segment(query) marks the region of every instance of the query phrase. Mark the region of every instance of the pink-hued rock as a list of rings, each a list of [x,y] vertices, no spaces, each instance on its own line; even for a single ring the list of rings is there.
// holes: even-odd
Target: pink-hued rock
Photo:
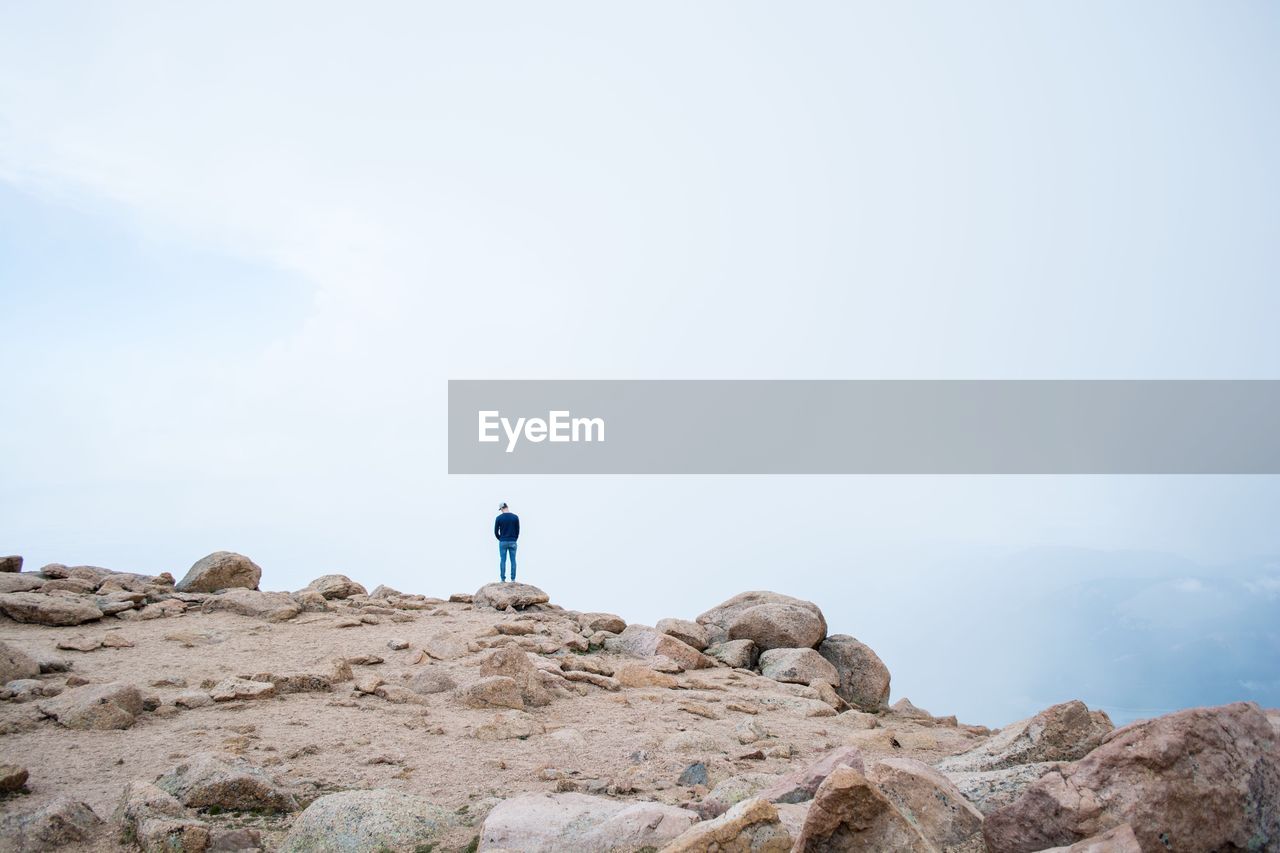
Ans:
[[[216,592],[224,589],[235,588],[257,590],[262,571],[260,567],[247,557],[233,552],[220,551],[209,554],[193,564],[181,581],[176,584],[175,589],[181,592]]]
[[[930,842],[941,849],[961,844],[982,833],[983,816],[944,775],[922,762],[905,757],[891,756],[870,763],[865,774],[895,806]]]
[[[1046,774],[1028,788],[1016,802],[989,814],[983,830],[991,853],[1029,853],[1057,846],[1067,846],[1128,822],[1144,851],[1280,850],[1280,744],[1264,713],[1255,703],[1236,703],[1217,707],[1191,709],[1132,724],[1117,731],[1085,758]]]
[[[821,611],[816,608],[797,604],[777,603],[765,603],[742,611],[728,625],[728,636],[729,640],[750,639],[763,651],[780,648],[814,648],[826,638],[827,626]]]
[[[671,636],[659,632],[655,629],[644,625],[631,624],[617,638],[618,647],[624,653],[635,657],[646,658],[665,656],[686,669],[710,668],[716,666],[715,660]]]
[[[731,623],[746,610],[756,606],[767,604],[783,604],[797,606],[810,610],[817,618],[822,619],[823,632],[825,636],[825,620],[820,609],[815,603],[770,591],[750,591],[738,594],[698,616],[695,620],[707,629],[709,644],[721,643],[730,639],[729,630]]]
[[[1047,850],[1041,853],[1144,853],[1131,827],[1127,823],[1101,834],[1076,843],[1068,847],[1058,847]]]
[[[904,817],[887,797],[857,769],[841,766],[834,769],[817,790],[793,849],[794,853],[834,853],[838,851],[881,851],[897,853],[937,853],[936,848]]]

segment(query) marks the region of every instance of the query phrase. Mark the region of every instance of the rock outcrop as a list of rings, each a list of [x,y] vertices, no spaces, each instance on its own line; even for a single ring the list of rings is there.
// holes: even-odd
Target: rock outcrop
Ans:
[[[506,609],[522,610],[549,602],[549,595],[534,585],[512,582],[498,582],[484,585],[472,596],[472,605],[478,609],[508,610]]]
[[[193,564],[181,581],[176,584],[175,589],[181,592],[204,592],[209,593],[232,588],[257,589],[261,578],[262,571],[260,567],[247,557],[233,552],[219,551],[210,554]]]
[[[838,766],[823,782],[817,790],[793,849],[797,853],[813,853],[835,851],[892,851],[896,853],[938,853],[921,833],[863,773],[848,766]]]
[[[1143,850],[1280,850],[1280,753],[1276,733],[1259,707],[1251,702],[1208,708],[1195,708],[1135,723],[1113,733],[1106,742],[1078,761],[1048,773],[1032,784],[1017,801],[988,815],[983,833],[991,853],[1024,853],[1073,844],[1124,823],[1130,824]]]
[[[201,753],[191,757],[156,780],[155,785],[188,807],[199,809],[213,808],[242,811],[264,810],[285,812],[297,810],[298,804],[293,794],[264,771],[239,760],[230,760],[208,753]]]
[[[290,593],[280,592],[265,592],[252,589],[234,588],[217,595],[211,596],[203,602],[202,608],[206,613],[222,610],[248,617],[273,622],[281,622],[294,618],[302,612],[302,606]]]
[[[808,685],[816,680],[834,686],[841,680],[835,667],[812,648],[773,648],[762,653],[759,659],[759,665],[761,674],[776,681]]]
[[[698,651],[704,651],[708,645],[708,632],[702,625],[690,620],[674,618],[663,618],[656,623],[655,628],[659,632],[673,637]]]
[[[307,589],[318,592],[327,600],[335,600],[346,599],[356,595],[366,595],[366,588],[343,574],[330,574],[319,577],[308,584]],[[383,597],[393,593],[383,586]]]
[[[94,842],[101,833],[103,822],[86,803],[63,797],[58,797],[43,807],[10,815],[0,823],[0,841],[5,849],[21,853],[34,853],[38,851],[55,851],[71,845],[85,845]]]
[[[42,714],[57,721],[62,726],[73,729],[100,730],[125,729],[132,726],[144,709],[143,697],[136,686],[121,681],[98,685],[87,685],[67,692],[53,699],[39,704],[38,709]]]
[[[1071,761],[1082,757],[1098,746],[1114,727],[1104,711],[1090,711],[1082,701],[1072,700],[1048,708],[1031,717],[1011,724],[973,750],[939,761],[936,766],[945,772],[969,772],[999,770],[1017,765],[1055,761]]]
[[[641,658],[649,658],[660,656],[668,658],[684,669],[695,669],[706,668],[717,665],[715,660],[671,636],[659,632],[654,628],[637,624],[631,624],[616,639],[617,647],[622,653]]]
[[[46,594],[34,592],[13,592],[0,594],[0,613],[15,621],[53,626],[70,626],[98,620],[104,616],[103,612],[83,597],[71,594]]]
[[[945,776],[924,763],[914,759],[891,756],[869,763],[865,775],[894,805],[903,816],[932,844],[940,849],[951,848],[967,843],[982,833],[983,816]]]
[[[23,650],[12,644],[0,641],[0,685],[19,679],[34,679],[40,674],[40,668],[38,662]]]
[[[817,605],[811,602],[778,593],[767,591],[749,591],[734,596],[698,616],[696,621],[707,629],[709,643],[713,644],[732,639],[729,635],[730,625],[745,611],[755,606],[780,604],[796,606],[809,610],[822,623],[822,633],[825,637],[825,619]],[[813,645],[802,643],[783,643],[790,646]]]

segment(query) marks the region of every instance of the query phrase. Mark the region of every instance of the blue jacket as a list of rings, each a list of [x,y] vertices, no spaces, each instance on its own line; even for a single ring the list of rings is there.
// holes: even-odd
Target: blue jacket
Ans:
[[[518,516],[510,512],[504,512],[496,517],[494,529],[494,534],[499,541],[517,541],[519,534],[519,521]]]

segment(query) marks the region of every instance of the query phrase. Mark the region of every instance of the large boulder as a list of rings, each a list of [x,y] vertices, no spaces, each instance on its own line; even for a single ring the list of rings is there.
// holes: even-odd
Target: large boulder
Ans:
[[[1280,850],[1280,743],[1264,712],[1256,704],[1244,702],[1209,708],[1195,708],[1132,724],[1113,733],[1105,742],[1082,759],[1047,774],[1031,785],[1017,801],[988,815],[983,833],[991,853],[1026,853],[1075,843],[1128,822],[1144,851]]]
[[[40,589],[52,581],[31,573],[19,574],[0,574],[0,593],[23,592]]]
[[[436,694],[453,690],[457,685],[449,673],[439,666],[427,665],[415,671],[409,680],[408,687],[414,692],[421,695]]]
[[[609,853],[663,848],[698,821],[693,811],[655,802],[629,802],[576,793],[530,793],[504,800],[489,812],[480,834],[479,851],[520,851],[524,853]]]
[[[18,555],[0,556],[0,573],[15,573],[20,572],[23,564],[23,557]]]
[[[65,797],[58,797],[40,808],[7,816],[0,824],[0,849],[17,853],[36,853],[40,851],[58,851],[70,845],[91,845],[98,839],[103,823],[87,804]]]
[[[817,608],[785,603],[768,603],[745,609],[730,622],[728,629],[728,639],[752,639],[761,651],[779,648],[790,648],[815,647],[826,637],[827,627],[824,617]]]
[[[456,692],[458,700],[468,707],[476,709],[488,709],[505,708],[521,710],[525,707],[519,687],[513,679],[505,676],[492,676],[481,678],[460,687]]]
[[[839,674],[834,666],[812,648],[773,648],[762,653],[759,660],[761,674],[776,681],[808,685],[815,680],[834,686],[839,682]]]
[[[890,671],[871,648],[850,635],[830,635],[819,645],[818,652],[835,667],[839,675],[836,691],[850,705],[863,711],[876,711],[886,706],[890,693]]]
[[[150,783],[139,780],[127,784],[116,807],[112,820],[122,841],[127,844],[135,844],[144,851],[202,851],[208,848],[210,837],[209,826],[198,819],[173,796]]]
[[[814,762],[785,774],[759,792],[759,796],[771,802],[793,804],[811,800],[822,782],[838,767],[850,767],[862,772],[865,768],[863,757],[857,748],[847,746],[833,749]]]
[[[218,551],[198,560],[176,585],[175,590],[183,592],[215,592],[226,589],[237,588],[257,590],[261,577],[261,568],[247,557],[233,552]]]
[[[527,653],[519,645],[509,644],[491,651],[481,662],[480,671],[482,676],[504,676],[514,681],[524,704],[531,707],[545,706],[550,703],[551,697],[548,691],[543,685],[538,670],[531,661]]]
[[[1102,710],[1092,711],[1080,700],[1072,700],[1048,708],[1029,718],[1010,724],[974,749],[939,761],[935,766],[945,772],[969,772],[998,770],[1018,765],[1054,761],[1072,761],[1084,756],[1099,745],[1114,728],[1109,717]]]
[[[144,709],[143,697],[136,686],[121,681],[97,685],[86,685],[66,692],[53,699],[40,703],[37,707],[41,714],[55,720],[63,727],[86,730],[110,730],[130,728]]]
[[[594,632],[603,631],[616,634],[621,633],[626,627],[626,621],[615,614],[599,612],[581,613],[576,619],[582,629]]]
[[[714,644],[705,649],[706,654],[714,658],[724,665],[735,668],[750,669],[754,668],[758,659],[758,650],[752,640],[733,640]]]
[[[33,592],[13,592],[0,595],[0,613],[18,622],[57,626],[70,626],[101,619],[104,615],[102,611],[87,600],[78,596],[67,594],[45,594]]]
[[[623,653],[634,657],[647,658],[662,656],[669,658],[685,669],[709,668],[716,665],[716,661],[676,638],[659,632],[651,627],[632,623],[616,638],[617,648]]]
[[[780,820],[777,806],[763,799],[753,798],[741,801],[719,817],[696,824],[662,849],[661,853],[788,853],[793,845],[791,836]]]
[[[896,853],[937,853],[936,849],[921,833],[863,773],[849,766],[839,766],[830,773],[817,790],[793,849],[797,853],[825,853],[835,851],[892,851]]]
[[[343,791],[319,797],[297,816],[279,849],[284,853],[363,853],[376,850],[404,852],[435,849],[444,834],[457,825],[457,818],[450,812],[420,797],[389,789]]]
[[[659,632],[673,637],[699,651],[705,650],[708,645],[708,633],[705,627],[691,620],[675,618],[664,618],[657,622],[655,628]]]
[[[810,610],[818,619],[822,619],[823,632],[825,636],[825,620],[817,605],[808,601],[769,591],[750,591],[736,595],[698,616],[695,620],[707,629],[709,644],[719,643],[731,639],[729,632],[730,625],[741,613],[750,608],[766,604],[783,604],[797,606]],[[814,645],[799,643],[788,643],[782,645]]]
[[[209,596],[202,604],[202,612],[211,612],[223,610],[244,616],[274,622],[286,621],[295,617],[302,612],[303,605],[287,592],[264,592],[252,589],[232,588],[218,595]]]
[[[156,780],[157,787],[173,796],[186,806],[199,809],[216,808],[225,810],[252,811],[256,810],[280,812],[293,811],[299,807],[297,801],[291,792],[262,770],[239,760],[230,761],[209,753],[200,753],[191,757]]]
[[[40,673],[40,668],[37,660],[18,647],[0,640],[0,686],[14,680],[36,678]]]
[[[898,756],[890,756],[873,762],[867,767],[866,776],[922,834],[931,843],[940,849],[949,848],[967,843],[982,832],[983,816],[944,775],[920,761]]]
[[[330,574],[319,577],[308,584],[307,589],[319,592],[326,600],[345,599],[355,595],[366,595],[366,588],[342,574]]]
[[[477,609],[504,610],[508,608],[520,610],[536,605],[549,603],[549,595],[534,585],[512,582],[497,582],[483,586],[472,596],[472,606]]]

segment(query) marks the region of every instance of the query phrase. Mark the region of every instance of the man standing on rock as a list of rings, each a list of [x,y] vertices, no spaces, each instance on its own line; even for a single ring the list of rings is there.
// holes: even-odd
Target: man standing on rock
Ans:
[[[499,544],[500,566],[500,578],[502,582],[506,582],[506,564],[508,555],[510,556],[511,570],[511,581],[516,582],[516,559],[517,541],[519,534],[519,517],[510,511],[505,501],[499,508],[499,514],[495,521],[494,532]]]

